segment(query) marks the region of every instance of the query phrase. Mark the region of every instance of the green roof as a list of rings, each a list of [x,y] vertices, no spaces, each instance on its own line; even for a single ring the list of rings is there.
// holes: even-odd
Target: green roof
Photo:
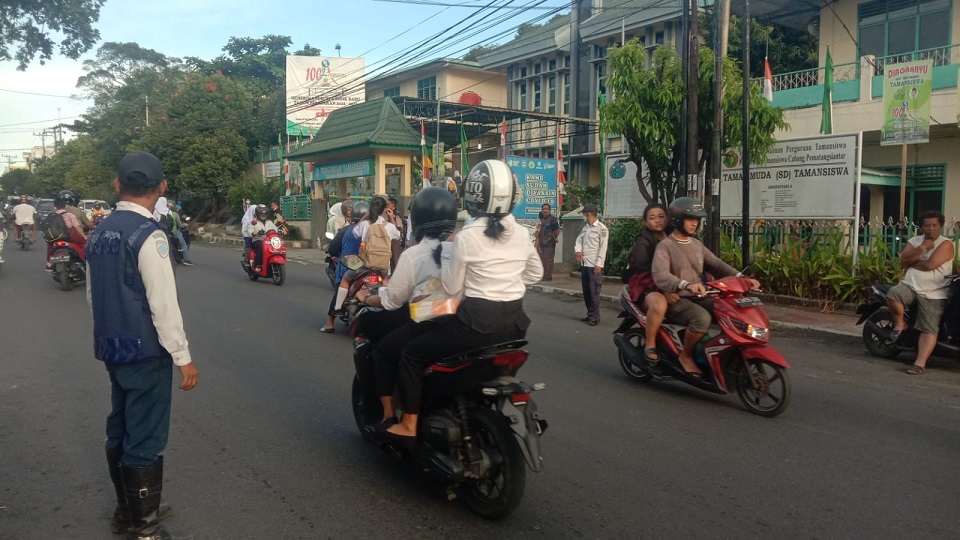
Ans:
[[[321,127],[312,141],[288,155],[287,158],[296,161],[308,161],[319,155],[343,150],[370,147],[384,147],[420,149],[421,135],[415,131],[407,121],[392,100],[387,97],[335,110],[330,115]]]

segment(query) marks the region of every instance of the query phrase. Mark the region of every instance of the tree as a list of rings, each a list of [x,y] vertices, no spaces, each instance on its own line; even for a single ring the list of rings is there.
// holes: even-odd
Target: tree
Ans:
[[[19,70],[23,71],[39,55],[40,65],[52,58],[55,38],[62,37],[59,43],[59,54],[71,59],[76,59],[91,48],[99,40],[100,34],[92,25],[99,19],[99,10],[106,0],[65,0],[49,1],[27,0],[4,0],[0,5],[0,60],[17,60]],[[51,36],[52,31],[58,35]]]
[[[485,45],[479,45],[472,48],[463,56],[463,60],[473,61],[477,61],[480,56],[490,53],[499,48],[499,45],[483,46]]]
[[[623,47],[612,49],[610,56],[611,73],[606,84],[612,100],[600,107],[601,132],[623,134],[630,146],[629,160],[637,165],[637,182],[639,190],[646,201],[667,203],[676,196],[679,175],[681,112],[684,90],[680,56],[671,47],[659,47],[654,53],[652,67],[645,69],[647,50],[638,40],[632,40]],[[755,86],[750,96],[751,116],[749,138],[753,156],[763,157],[776,141],[774,135],[777,130],[787,128],[781,108],[773,107],[762,97],[759,86]],[[722,149],[742,145],[742,72],[734,61],[728,57],[724,64],[724,119]],[[699,147],[702,151],[699,167],[701,171],[711,158],[710,138],[713,130],[713,51],[701,47],[699,62]],[[642,177],[643,163],[647,167],[648,177]]]
[[[31,189],[34,182],[34,175],[30,170],[24,169],[13,169],[0,176],[0,190],[6,194],[11,195],[28,195],[34,193]]]
[[[768,57],[774,73],[788,73],[819,67],[819,41],[805,31],[774,24],[764,24],[755,19],[751,19],[751,77],[764,77],[764,57]],[[731,15],[729,33],[728,54],[731,58],[742,59],[742,18]],[[715,18],[712,14],[703,14],[700,18],[700,27],[704,35],[704,44],[713,44]]]

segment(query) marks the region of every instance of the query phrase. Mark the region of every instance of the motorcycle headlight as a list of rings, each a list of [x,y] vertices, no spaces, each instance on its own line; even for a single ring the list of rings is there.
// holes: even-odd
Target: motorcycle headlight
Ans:
[[[273,237],[270,242],[273,249],[280,249],[282,245],[282,240],[278,237]]]
[[[731,321],[736,330],[747,336],[760,341],[767,341],[769,338],[769,328],[752,325],[736,319],[731,319]]]

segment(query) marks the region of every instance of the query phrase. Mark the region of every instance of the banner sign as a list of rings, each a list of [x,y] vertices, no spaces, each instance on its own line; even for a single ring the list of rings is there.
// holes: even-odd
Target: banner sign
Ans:
[[[286,56],[286,114],[287,134],[296,136],[311,137],[317,133],[331,112],[338,109],[365,102],[365,58],[350,58],[310,56]]]
[[[884,66],[883,93],[882,109],[884,116],[881,131],[881,146],[925,143],[929,142],[931,96],[932,88],[933,59]]]
[[[282,174],[282,166],[280,161],[266,162],[266,178],[279,178]]]
[[[373,176],[374,166],[374,159],[359,160],[329,164],[314,164],[312,180],[317,181],[323,181],[346,178],[353,178],[369,176]]]
[[[543,204],[549,204],[556,211],[557,199],[557,159],[545,159],[516,156],[508,156],[506,162],[513,172],[517,180],[520,192],[520,199],[514,207],[513,214],[518,221],[536,224]]]
[[[648,203],[640,192],[637,182],[637,165],[633,162],[627,161],[628,155],[608,155],[607,160],[606,183],[604,189],[604,218],[640,218]],[[648,174],[644,166],[643,174],[644,180],[649,190]]]
[[[845,134],[814,137],[777,142],[768,154],[765,165],[750,165],[750,219],[850,219],[855,217],[855,206],[859,173],[859,134]],[[740,149],[730,149],[724,155],[722,168],[720,201],[722,219],[742,218],[742,167]]]

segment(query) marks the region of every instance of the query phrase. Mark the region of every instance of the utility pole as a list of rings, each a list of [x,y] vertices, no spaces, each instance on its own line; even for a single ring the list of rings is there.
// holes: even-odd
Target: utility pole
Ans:
[[[149,97],[145,95],[145,121],[146,127],[149,127]]]
[[[742,263],[743,267],[749,264],[750,244],[750,147],[749,139],[751,86],[750,73],[750,15],[749,0],[744,0],[743,33],[743,120],[742,162],[742,205],[741,242]]]
[[[705,240],[709,250],[718,255],[720,251],[720,186],[722,178],[722,130],[724,118],[722,106],[724,97],[723,64],[727,54],[729,23],[730,0],[718,0],[715,5],[715,15],[714,34],[715,38],[714,51],[714,126],[711,143],[711,158],[709,180],[704,190],[704,203],[708,216],[705,232]]]
[[[687,36],[687,44],[688,68],[686,80],[687,118],[687,184],[688,188],[698,189],[695,179],[699,177],[699,126],[698,122],[699,114],[699,54],[698,17],[699,13],[698,6],[699,0],[690,0],[690,6],[692,13],[688,15],[689,25],[689,32]]]
[[[687,158],[689,141],[688,133],[689,127],[688,119],[689,115],[688,85],[689,79],[689,50],[690,38],[689,31],[690,25],[689,20],[690,0],[681,0],[681,14],[680,29],[678,37],[681,61],[681,71],[684,84],[684,95],[681,105],[681,116],[680,121],[678,173],[676,194],[679,198],[688,194],[687,186],[688,162]],[[671,201],[663,201],[667,204]]]

